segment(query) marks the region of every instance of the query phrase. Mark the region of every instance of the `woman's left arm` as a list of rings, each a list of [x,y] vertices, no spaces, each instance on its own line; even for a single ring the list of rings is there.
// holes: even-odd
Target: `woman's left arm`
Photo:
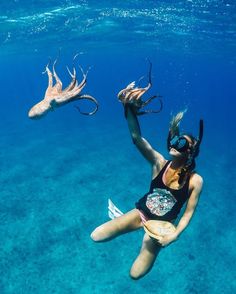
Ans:
[[[203,180],[201,176],[194,174],[192,178],[190,183],[193,188],[192,189],[189,199],[187,203],[186,209],[177,226],[174,234],[167,235],[162,238],[159,242],[162,246],[166,246],[170,244],[172,242],[176,240],[185,229],[188,225],[193,215],[197,205],[202,189],[203,184]]]
[[[187,203],[186,209],[178,224],[176,228],[176,232],[177,236],[178,237],[188,225],[193,215],[197,205],[201,191],[202,191],[203,181],[202,177],[196,174],[192,177],[192,184],[193,188],[191,194]]]

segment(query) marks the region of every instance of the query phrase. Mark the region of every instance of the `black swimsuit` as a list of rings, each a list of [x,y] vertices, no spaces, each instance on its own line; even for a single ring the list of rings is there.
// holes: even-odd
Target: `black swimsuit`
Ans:
[[[188,177],[183,187],[179,189],[173,189],[166,186],[163,181],[163,175],[169,165],[170,161],[168,161],[156,177],[152,180],[149,192],[146,194],[135,204],[137,209],[141,210],[149,219],[172,221],[176,219],[181,209],[189,197],[189,181],[190,177]]]

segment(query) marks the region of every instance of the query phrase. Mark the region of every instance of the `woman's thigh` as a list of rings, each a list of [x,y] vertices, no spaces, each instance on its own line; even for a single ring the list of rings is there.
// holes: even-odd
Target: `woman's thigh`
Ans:
[[[114,238],[115,237],[121,234],[127,233],[142,227],[142,224],[139,212],[137,209],[134,209],[119,217],[105,223],[98,227],[92,232],[91,237],[94,241],[103,241]]]

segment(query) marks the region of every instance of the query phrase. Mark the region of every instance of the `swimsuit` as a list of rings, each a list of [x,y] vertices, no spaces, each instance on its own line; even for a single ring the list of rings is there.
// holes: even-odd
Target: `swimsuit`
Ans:
[[[189,175],[183,186],[179,189],[173,189],[165,185],[163,181],[163,176],[165,172],[170,165],[171,161],[167,161],[167,162],[157,176],[153,179],[151,183],[149,192],[147,193],[140,199],[135,204],[136,208],[139,210],[142,215],[142,220],[149,219],[168,221],[172,221],[176,219],[181,209],[189,197],[189,183],[190,177]]]

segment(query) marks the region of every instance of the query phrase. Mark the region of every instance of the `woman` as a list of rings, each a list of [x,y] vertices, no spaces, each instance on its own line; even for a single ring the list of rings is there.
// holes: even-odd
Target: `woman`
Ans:
[[[139,279],[150,271],[161,248],[164,247],[177,240],[180,235],[188,225],[196,208],[203,183],[203,178],[194,171],[195,165],[195,158],[198,154],[203,132],[203,122],[200,120],[200,127],[199,136],[197,139],[190,135],[186,134],[179,134],[179,124],[183,116],[184,112],[178,113],[171,121],[168,139],[168,149],[172,160],[168,161],[147,142],[141,135],[139,124],[137,118],[137,114],[139,114],[141,96],[137,96],[137,92],[127,87],[128,91],[122,93],[119,98],[123,102],[125,109],[125,115],[127,119],[130,132],[134,143],[138,149],[151,165],[152,173],[152,179],[149,192],[136,203],[136,208],[121,216],[105,223],[94,230],[91,235],[92,239],[97,242],[106,241],[114,238],[120,235],[143,227],[146,220],[153,219],[174,222],[186,201],[187,203],[186,208],[176,227],[176,231],[157,240],[150,237],[145,233],[140,253],[134,262],[129,273],[132,279]]]

